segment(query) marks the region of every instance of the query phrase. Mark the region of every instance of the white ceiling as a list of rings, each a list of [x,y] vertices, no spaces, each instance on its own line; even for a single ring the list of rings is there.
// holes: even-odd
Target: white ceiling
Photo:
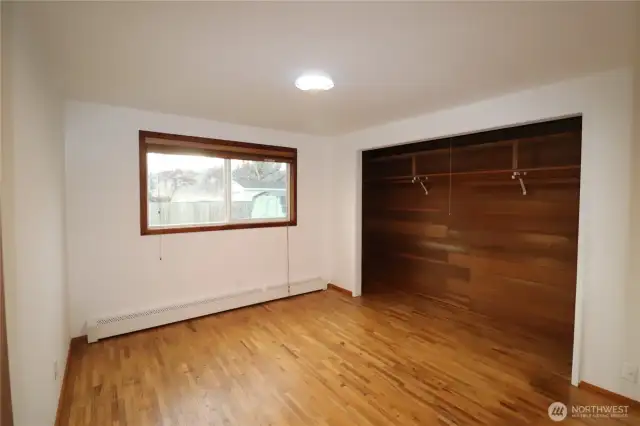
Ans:
[[[461,3],[385,3],[159,2],[53,2],[26,6],[49,49],[68,98],[112,104],[317,135],[335,135],[566,78],[630,64],[633,52],[634,4],[601,2]],[[298,91],[292,82],[306,69],[322,69],[334,77],[335,89],[314,95]]]

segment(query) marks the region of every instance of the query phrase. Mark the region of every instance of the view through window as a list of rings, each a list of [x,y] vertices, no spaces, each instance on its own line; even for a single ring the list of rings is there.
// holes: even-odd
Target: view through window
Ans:
[[[230,160],[231,178],[231,220],[261,219],[284,219],[288,217],[287,189],[288,173],[286,163],[243,160]]]
[[[143,233],[160,233],[164,230],[182,230],[187,233],[197,227],[203,230],[226,229],[233,227],[251,227],[256,224],[275,227],[279,224],[292,224],[291,200],[292,160],[282,161],[274,154],[275,159],[264,158],[252,153],[257,159],[229,157],[249,157],[245,152],[226,151],[217,149],[207,152],[202,150],[184,153],[159,147],[155,149],[141,143],[141,155],[145,155],[146,179],[146,201],[146,221],[143,225]]]

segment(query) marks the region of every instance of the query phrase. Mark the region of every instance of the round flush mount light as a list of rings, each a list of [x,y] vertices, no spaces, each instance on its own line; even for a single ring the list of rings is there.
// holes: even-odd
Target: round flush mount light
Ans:
[[[314,72],[312,73],[306,73],[297,78],[295,82],[295,86],[299,89],[303,91],[309,91],[311,92],[326,91],[331,89],[335,86],[330,76],[325,73],[319,72]]]

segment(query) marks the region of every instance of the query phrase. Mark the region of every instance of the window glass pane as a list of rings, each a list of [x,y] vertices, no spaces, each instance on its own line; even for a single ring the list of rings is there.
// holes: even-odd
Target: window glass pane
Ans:
[[[150,228],[200,225],[224,222],[226,214],[225,203],[224,166],[224,159],[203,156],[147,153],[148,187],[148,211]]]
[[[272,219],[286,219],[288,215],[288,163],[241,160],[231,160],[231,176],[232,180],[231,193],[232,206],[231,211],[231,220]]]

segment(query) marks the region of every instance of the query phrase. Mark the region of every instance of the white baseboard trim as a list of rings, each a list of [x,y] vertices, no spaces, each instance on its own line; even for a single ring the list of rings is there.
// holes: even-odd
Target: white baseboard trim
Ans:
[[[159,326],[256,304],[289,297],[320,290],[326,290],[327,282],[319,278],[309,280],[276,286],[259,289],[223,296],[204,299],[176,305],[130,313],[125,315],[97,318],[88,322],[87,334],[89,343],[93,343],[105,338]]]

